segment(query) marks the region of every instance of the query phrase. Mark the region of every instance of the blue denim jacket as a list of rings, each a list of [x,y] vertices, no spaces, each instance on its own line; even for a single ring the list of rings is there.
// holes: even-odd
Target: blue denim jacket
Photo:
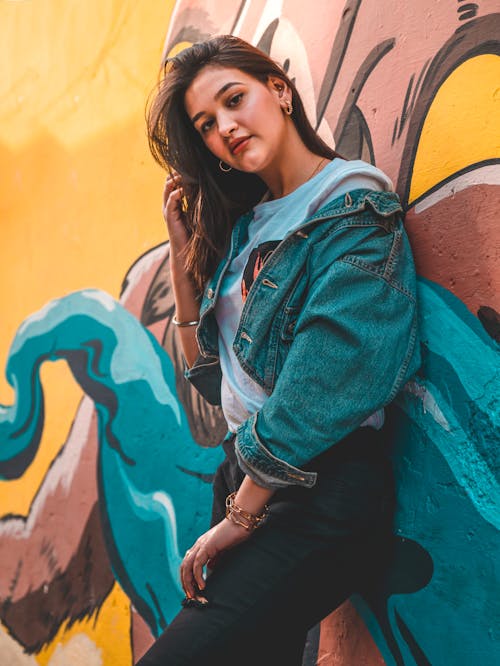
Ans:
[[[269,395],[262,408],[238,427],[235,444],[239,465],[256,483],[268,488],[279,488],[291,485],[313,486],[318,473],[300,468],[353,431],[370,415],[390,402],[420,365],[416,310],[416,275],[410,245],[403,226],[402,208],[396,193],[358,189],[334,199],[283,239],[260,271],[247,296],[233,347],[241,366]],[[200,355],[185,375],[210,403],[219,405],[221,375],[218,352],[218,330],[214,309],[225,270],[247,237],[247,229],[252,216],[251,212],[238,219],[233,230],[229,249],[205,289],[200,308],[200,321],[196,332]]]

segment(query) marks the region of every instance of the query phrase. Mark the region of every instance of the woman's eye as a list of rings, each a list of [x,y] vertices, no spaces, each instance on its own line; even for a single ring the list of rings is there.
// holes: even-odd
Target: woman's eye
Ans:
[[[211,127],[213,123],[213,121],[212,120],[208,120],[204,122],[203,122],[200,127],[201,132],[204,133],[208,131]]]
[[[239,93],[229,98],[228,102],[228,106],[235,106],[240,102],[243,95],[243,93]]]

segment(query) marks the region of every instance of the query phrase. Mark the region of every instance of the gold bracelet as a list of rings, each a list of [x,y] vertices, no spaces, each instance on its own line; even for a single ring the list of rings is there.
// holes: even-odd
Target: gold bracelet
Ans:
[[[236,517],[235,514],[229,511],[226,511],[226,518],[234,523],[243,527],[248,531],[249,530],[254,529],[254,527],[252,524],[243,522]]]
[[[195,326],[199,324],[199,320],[187,321],[178,321],[175,315],[172,318],[172,323],[177,326],[180,327],[184,327]]]
[[[260,526],[267,515],[269,511],[269,506],[265,505],[263,512],[260,514],[253,514],[246,511],[239,506],[234,501],[237,492],[233,492],[226,497],[226,518],[248,530],[255,529]]]

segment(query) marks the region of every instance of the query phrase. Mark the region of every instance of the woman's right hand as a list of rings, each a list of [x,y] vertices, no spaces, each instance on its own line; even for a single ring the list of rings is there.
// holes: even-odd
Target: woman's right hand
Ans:
[[[186,218],[182,208],[182,203],[183,193],[181,177],[178,174],[174,173],[167,177],[164,188],[163,197],[163,216],[166,222],[171,249],[177,252],[182,252],[189,240],[189,236],[186,225]]]

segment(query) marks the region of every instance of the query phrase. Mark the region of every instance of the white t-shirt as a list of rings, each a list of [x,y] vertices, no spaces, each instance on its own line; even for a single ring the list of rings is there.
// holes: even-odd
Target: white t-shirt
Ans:
[[[241,423],[261,408],[267,397],[263,388],[247,375],[240,365],[232,347],[248,290],[267,256],[282,239],[328,202],[349,191],[360,188],[393,191],[392,181],[380,170],[361,160],[349,161],[336,157],[318,173],[289,194],[280,198],[258,203],[253,209],[253,219],[248,226],[248,241],[233,259],[225,272],[215,310],[219,331],[219,347],[222,376],[221,396],[223,412],[230,430],[234,432]],[[384,410],[379,410],[362,424],[380,428],[384,421]]]

